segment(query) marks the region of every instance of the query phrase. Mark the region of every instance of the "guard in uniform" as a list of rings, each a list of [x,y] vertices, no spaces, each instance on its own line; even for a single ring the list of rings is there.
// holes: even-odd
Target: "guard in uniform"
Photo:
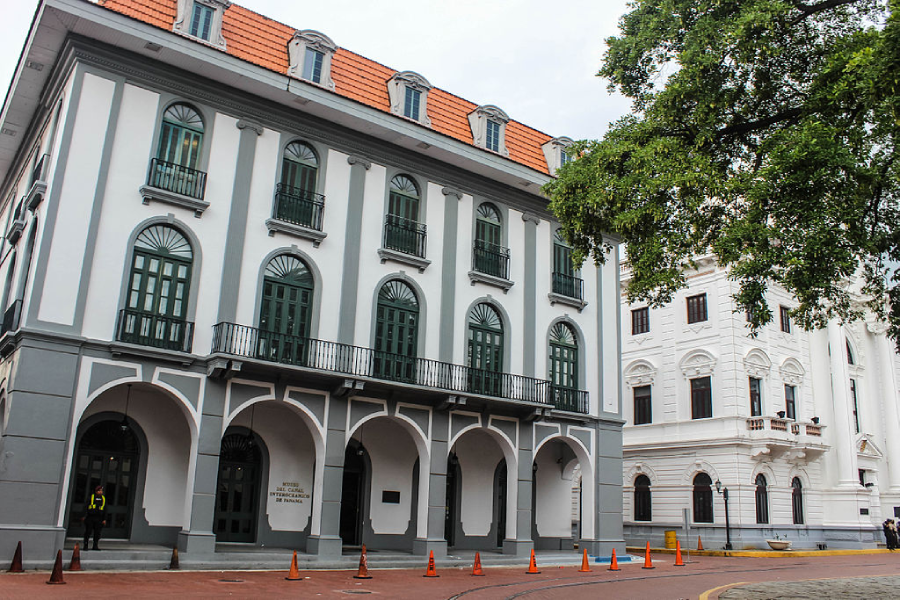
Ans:
[[[83,543],[83,547],[86,551],[89,538],[93,532],[93,550],[99,550],[98,544],[101,536],[102,527],[106,525],[105,514],[106,499],[103,493],[104,490],[102,485],[97,485],[87,504],[86,514],[83,520],[85,527]]]

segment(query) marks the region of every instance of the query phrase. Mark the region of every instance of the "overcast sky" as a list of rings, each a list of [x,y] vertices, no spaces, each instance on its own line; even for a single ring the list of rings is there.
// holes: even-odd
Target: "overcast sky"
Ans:
[[[279,0],[240,0],[236,3],[298,29],[316,29],[331,37],[336,44],[398,70],[414,70],[427,78],[430,83],[478,104],[495,104],[507,112],[511,117],[551,135],[578,139],[602,137],[609,122],[626,113],[630,104],[623,98],[607,94],[605,82],[595,76],[605,48],[604,38],[617,32],[618,19],[626,10],[626,0],[375,0],[327,0],[323,2]],[[36,6],[34,0],[3,0],[3,14],[0,20],[0,85],[5,95]]]

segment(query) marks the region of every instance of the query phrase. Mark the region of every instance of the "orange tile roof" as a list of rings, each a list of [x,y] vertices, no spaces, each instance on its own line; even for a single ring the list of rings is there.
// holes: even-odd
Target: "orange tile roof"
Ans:
[[[271,71],[286,74],[289,67],[287,45],[296,29],[232,3],[224,12],[222,32],[226,42],[227,53],[235,57]],[[342,48],[338,48],[332,60],[331,76],[335,84],[335,93],[381,111],[390,112],[387,82],[397,71]],[[472,144],[473,138],[467,116],[477,105],[438,88],[430,90],[427,107],[433,130],[465,143]],[[553,137],[511,119],[507,126],[505,138],[510,159],[545,174],[549,171],[541,146]],[[99,0],[99,6],[171,32],[177,12],[177,0]]]

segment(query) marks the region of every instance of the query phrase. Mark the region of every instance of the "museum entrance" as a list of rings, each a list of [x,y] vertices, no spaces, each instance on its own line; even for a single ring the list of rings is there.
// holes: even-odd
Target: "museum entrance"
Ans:
[[[216,542],[230,542],[253,543],[256,538],[256,531],[260,490],[261,454],[258,443],[252,433],[230,433],[223,436],[219,461],[215,518]]]
[[[366,471],[365,456],[365,451],[362,445],[353,440],[346,447],[343,474],[340,521],[340,536],[344,545],[351,546],[359,546],[362,542],[363,508],[365,504],[365,475]]]
[[[101,421],[87,428],[81,436],[75,454],[71,499],[67,535],[80,538],[85,531],[81,520],[86,514],[86,506],[96,486],[103,485],[106,499],[106,525],[103,530],[104,538],[129,539],[140,458],[140,445],[130,422],[123,416],[121,420],[110,419]]]

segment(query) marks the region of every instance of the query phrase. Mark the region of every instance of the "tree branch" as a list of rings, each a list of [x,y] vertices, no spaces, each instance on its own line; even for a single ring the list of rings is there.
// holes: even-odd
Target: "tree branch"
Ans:
[[[797,25],[808,17],[812,15],[845,5],[858,3],[860,0],[824,0],[826,1],[811,5],[800,2],[794,3],[794,6],[800,11],[801,15],[791,21],[788,25],[792,26]]]
[[[720,139],[726,137],[733,135],[738,135],[764,129],[783,121],[789,121],[798,117],[803,113],[803,109],[798,107],[784,111],[760,120],[743,122],[725,127],[717,132],[716,137]]]

